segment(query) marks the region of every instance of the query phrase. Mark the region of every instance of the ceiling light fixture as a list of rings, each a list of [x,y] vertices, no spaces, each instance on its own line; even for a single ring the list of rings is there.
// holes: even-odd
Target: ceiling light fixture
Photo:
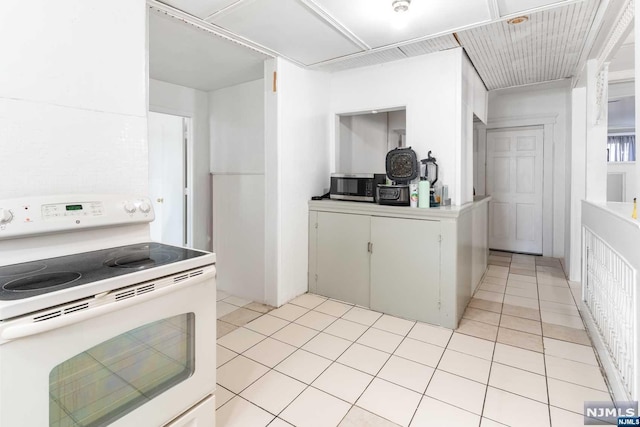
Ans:
[[[392,6],[395,12],[404,12],[408,10],[411,1],[409,0],[395,0],[392,2]]]
[[[528,16],[517,16],[519,17],[515,17],[508,20],[507,21],[508,24],[513,25],[520,24],[525,22],[529,20]]]

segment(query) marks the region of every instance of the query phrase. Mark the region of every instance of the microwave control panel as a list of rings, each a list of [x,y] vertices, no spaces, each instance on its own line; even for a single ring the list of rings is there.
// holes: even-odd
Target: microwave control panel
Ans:
[[[366,182],[366,186],[365,190],[366,196],[374,196],[373,181],[371,180],[367,180]]]

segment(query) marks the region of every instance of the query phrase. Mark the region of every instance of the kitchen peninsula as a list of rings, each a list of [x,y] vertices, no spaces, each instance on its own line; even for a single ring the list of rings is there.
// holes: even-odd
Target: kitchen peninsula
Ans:
[[[349,302],[381,312],[455,329],[469,300],[486,269],[488,260],[488,210],[490,197],[480,196],[470,203],[459,206],[450,206],[425,209],[354,202],[325,200],[309,202],[309,292]]]

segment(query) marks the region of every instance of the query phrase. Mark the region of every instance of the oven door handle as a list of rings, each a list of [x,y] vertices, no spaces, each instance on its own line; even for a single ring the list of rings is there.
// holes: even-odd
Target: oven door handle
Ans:
[[[0,342],[5,341],[15,340],[47,332],[117,311],[132,306],[139,304],[164,295],[169,294],[195,284],[200,283],[204,280],[215,277],[216,272],[215,268],[206,269],[201,275],[190,278],[166,287],[131,298],[125,299],[121,301],[113,302],[84,311],[80,311],[65,315],[41,322],[20,324],[8,327],[0,332]],[[100,298],[114,292],[111,292],[94,297]]]

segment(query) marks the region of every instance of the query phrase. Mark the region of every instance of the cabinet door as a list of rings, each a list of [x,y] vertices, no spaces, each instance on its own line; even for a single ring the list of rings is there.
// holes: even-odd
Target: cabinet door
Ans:
[[[368,248],[370,233],[370,220],[368,216],[319,212],[318,217],[317,242],[317,283],[316,288],[318,294],[364,306],[369,308],[369,268],[370,262]]]
[[[371,222],[371,240],[373,244],[371,258],[371,309],[398,316],[436,324],[439,324],[440,246],[439,238],[440,232],[440,221],[433,221],[372,217]]]

